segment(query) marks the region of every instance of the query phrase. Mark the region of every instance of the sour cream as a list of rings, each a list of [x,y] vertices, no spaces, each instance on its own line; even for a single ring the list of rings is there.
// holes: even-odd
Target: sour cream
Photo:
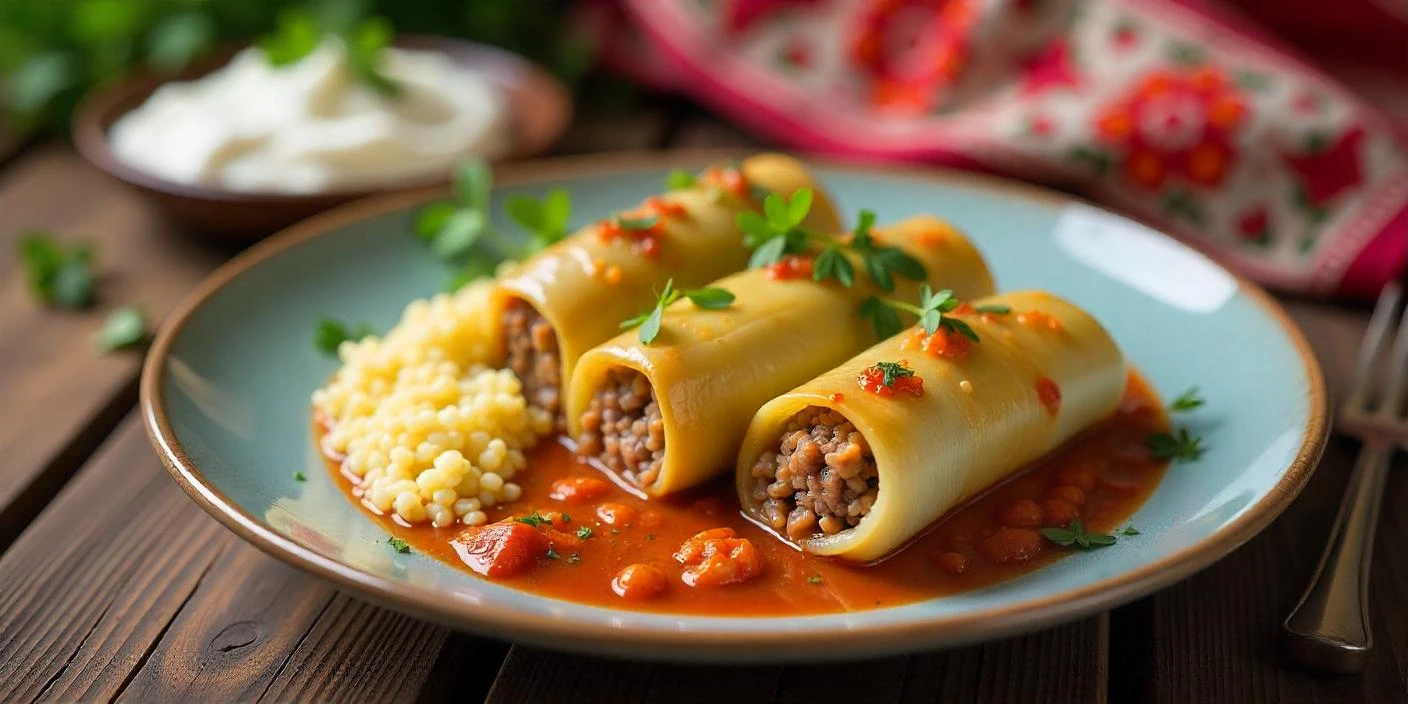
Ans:
[[[172,82],[160,88],[144,103],[118,120],[110,131],[110,144],[118,159],[130,167],[180,184],[212,186],[244,192],[309,193],[380,186],[450,171],[457,162],[469,156],[494,157],[509,148],[507,104],[503,95],[489,82],[438,52],[389,49],[382,53],[380,71],[402,87],[395,97],[383,96],[353,77],[342,40],[329,36],[312,54],[291,65],[273,67],[258,47],[242,50],[223,68],[192,82]]]

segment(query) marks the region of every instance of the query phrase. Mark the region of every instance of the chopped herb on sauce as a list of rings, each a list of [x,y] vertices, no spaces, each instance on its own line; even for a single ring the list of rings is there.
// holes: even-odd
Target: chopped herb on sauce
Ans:
[[[588,539],[592,537],[594,532],[592,528],[584,525],[579,528],[576,532],[577,537],[583,539]]]
[[[572,520],[570,515],[565,513],[560,514],[560,515],[564,523],[570,523]]]
[[[973,307],[977,313],[984,313],[998,315],[1006,315],[1012,312],[1011,307],[1003,304],[984,304]]]
[[[354,324],[350,325],[332,318],[323,318],[319,322],[315,332],[315,345],[318,350],[329,356],[336,356],[339,347],[343,341],[358,341],[374,333],[374,329],[367,323]]]
[[[1142,533],[1132,525],[1125,528],[1121,532],[1122,535],[1129,536],[1136,536]]]
[[[667,176],[665,180],[665,184],[668,190],[679,190],[691,188],[698,184],[698,178],[691,172],[681,169],[673,169]]]
[[[406,554],[412,552],[409,543],[397,537],[390,537],[386,542],[396,553]]]
[[[544,556],[550,560],[561,560],[562,556],[556,552],[554,546],[550,543]]]
[[[666,282],[664,290],[660,294],[654,306],[649,310],[620,324],[620,329],[629,329],[639,327],[638,338],[642,344],[650,345],[658,336],[665,308],[682,298],[687,298],[698,307],[713,310],[727,308],[736,299],[733,293],[721,288],[705,288],[681,291],[674,288],[672,278]]]
[[[1082,520],[1077,518],[1065,528],[1050,527],[1041,529],[1042,536],[1053,543],[1065,547],[1077,547],[1088,550],[1116,544],[1117,539],[1114,535],[1098,533],[1090,533],[1085,530]]]
[[[529,515],[517,518],[516,522],[525,524],[534,527],[539,527],[545,525],[550,525],[552,521],[535,511]]]
[[[1170,460],[1177,462],[1186,462],[1198,459],[1206,449],[1201,446],[1201,438],[1190,434],[1186,428],[1180,428],[1176,434],[1162,433],[1151,435],[1145,441],[1145,447],[1149,449],[1154,458]]]
[[[879,362],[864,370],[857,379],[857,383],[863,390],[884,397],[892,396],[897,392],[903,392],[916,396],[923,395],[923,379],[901,362]]]
[[[293,474],[293,478],[297,481],[302,482],[306,481],[306,476],[303,472],[299,471],[295,471]]]
[[[1172,401],[1169,405],[1170,410],[1174,412],[1185,412],[1193,410],[1200,407],[1205,404],[1205,400],[1200,394],[1199,387],[1195,386],[1188,389]]]

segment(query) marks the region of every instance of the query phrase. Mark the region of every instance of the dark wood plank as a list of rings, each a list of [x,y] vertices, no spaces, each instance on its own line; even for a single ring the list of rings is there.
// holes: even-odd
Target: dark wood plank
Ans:
[[[28,701],[38,697],[64,701],[106,699],[116,694],[230,540],[227,534],[199,511],[159,469],[136,415],[132,415],[94,457],[90,468],[67,487],[0,560],[0,686],[0,701]]]
[[[295,569],[270,558],[229,534],[224,534],[231,546],[222,560],[213,566],[159,642],[155,642],[145,665],[133,678],[121,697],[125,701],[253,701],[263,695],[334,597],[334,590]],[[213,522],[202,515],[195,520]]]
[[[112,429],[134,402],[140,354],[94,355],[91,339],[108,310],[128,304],[142,304],[155,321],[224,257],[223,253],[178,236],[139,196],[87,166],[69,148],[55,145],[29,151],[0,176],[0,248],[8,254],[0,258],[0,363],[0,388],[6,389],[7,402],[0,405],[0,453],[7,459],[0,467],[0,550],[9,543]],[[13,255],[16,240],[26,228],[49,228],[71,242],[83,238],[98,245],[99,303],[93,310],[75,314],[42,308],[32,301]]]
[[[611,660],[556,653],[514,645],[487,700],[492,704],[550,701],[617,702],[706,702],[804,704],[821,701],[888,702],[1104,702],[1106,634],[1104,617],[1095,617],[1026,636],[952,650],[867,661],[798,666],[695,666]],[[835,676],[838,671],[865,674],[861,676]]]
[[[1281,622],[1298,599],[1318,559],[1356,453],[1357,443],[1334,437],[1310,485],[1272,526],[1226,559],[1185,582],[1152,597],[1144,613],[1151,621],[1149,635],[1139,643],[1115,642],[1115,649],[1143,646],[1152,652],[1148,671],[1134,675],[1148,682],[1141,699],[1170,702],[1347,702],[1408,700],[1408,633],[1408,555],[1400,548],[1408,537],[1408,516],[1391,508],[1408,504],[1408,478],[1400,471],[1390,476],[1376,547],[1371,590],[1372,623],[1377,649],[1367,671],[1361,676],[1335,677],[1299,669],[1284,658],[1279,645]],[[1293,301],[1288,307],[1315,347],[1333,391],[1345,389],[1352,373],[1354,353],[1368,318],[1367,310]]]

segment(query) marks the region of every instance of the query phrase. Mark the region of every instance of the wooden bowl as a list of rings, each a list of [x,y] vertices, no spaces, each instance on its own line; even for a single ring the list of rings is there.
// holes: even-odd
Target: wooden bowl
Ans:
[[[133,168],[120,161],[109,147],[109,129],[123,115],[140,105],[159,87],[168,81],[196,79],[225,65],[240,47],[234,47],[175,75],[159,76],[149,72],[139,73],[88,94],[75,112],[73,135],[77,150],[93,165],[144,193],[173,219],[195,232],[236,240],[254,240],[334,206],[372,194],[406,191],[447,182],[449,175],[441,173],[400,181],[384,187],[339,189],[310,194],[234,191],[213,186],[181,184]],[[544,152],[562,134],[571,118],[572,106],[569,93],[563,83],[518,55],[489,46],[441,37],[413,35],[398,37],[398,47],[442,51],[461,66],[476,71],[508,97],[513,145],[503,159],[522,158]]]

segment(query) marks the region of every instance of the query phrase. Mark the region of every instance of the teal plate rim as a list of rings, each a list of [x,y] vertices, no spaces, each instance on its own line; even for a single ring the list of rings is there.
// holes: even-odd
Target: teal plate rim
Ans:
[[[171,350],[188,319],[215,293],[250,268],[294,246],[361,220],[448,195],[448,185],[363,199],[326,212],[281,231],[233,258],[205,279],[164,321],[144,362],[140,388],[141,413],[152,444],[172,478],[198,505],[242,538],[269,555],[378,604],[463,629],[517,641],[585,652],[676,660],[757,661],[758,653],[768,653],[772,661],[812,661],[952,646],[1039,629],[1117,606],[1182,580],[1227,555],[1269,525],[1302,490],[1319,461],[1330,431],[1329,399],[1322,371],[1302,332],[1266,291],[1186,245],[1180,245],[1236,281],[1238,290],[1278,324],[1300,359],[1309,391],[1309,412],[1301,445],[1277,483],[1243,513],[1193,545],[1094,584],[1000,607],[880,626],[812,633],[823,637],[798,640],[796,634],[763,628],[703,632],[677,629],[622,629],[445,600],[438,591],[403,585],[357,569],[301,545],[242,508],[210,483],[182,447],[168,417],[162,384]],[[738,150],[673,150],[558,157],[495,166],[496,185],[539,185],[568,177],[608,176],[627,172],[713,162],[747,156]],[[935,168],[888,165],[881,167],[808,159],[813,165],[905,180],[981,189],[1023,200],[1051,204],[1093,204],[1049,189],[990,176]],[[829,635],[845,637],[845,647],[838,650]]]

